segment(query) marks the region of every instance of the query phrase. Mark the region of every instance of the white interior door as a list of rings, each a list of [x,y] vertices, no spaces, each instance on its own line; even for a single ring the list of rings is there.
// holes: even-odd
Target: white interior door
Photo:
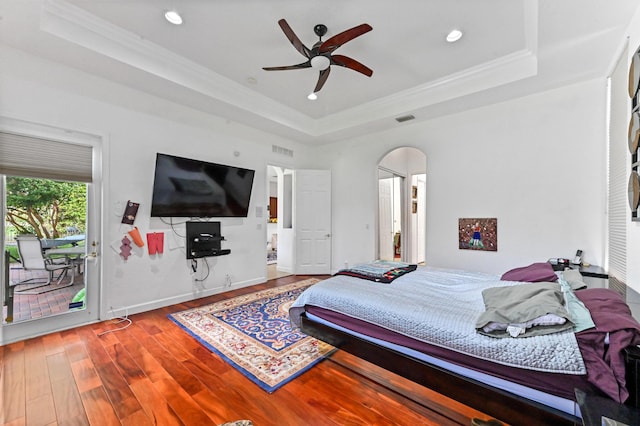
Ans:
[[[295,232],[295,274],[331,274],[331,175],[329,170],[295,170],[294,175],[294,221],[293,225]]]

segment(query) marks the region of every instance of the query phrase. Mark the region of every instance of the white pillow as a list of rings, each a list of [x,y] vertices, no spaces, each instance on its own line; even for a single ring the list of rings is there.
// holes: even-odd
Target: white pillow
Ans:
[[[500,330],[505,330],[509,327],[519,328],[523,330],[535,326],[539,326],[560,325],[566,323],[566,318],[564,318],[554,314],[546,314],[539,317],[533,319],[524,323],[518,323],[510,324],[494,322],[489,323],[483,327],[483,331],[489,333],[493,331]]]

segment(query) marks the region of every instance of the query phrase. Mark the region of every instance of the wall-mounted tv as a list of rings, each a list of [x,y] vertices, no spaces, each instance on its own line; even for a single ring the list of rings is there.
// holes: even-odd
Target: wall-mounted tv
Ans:
[[[247,169],[158,153],[156,160],[151,209],[151,217],[247,217],[255,171]]]

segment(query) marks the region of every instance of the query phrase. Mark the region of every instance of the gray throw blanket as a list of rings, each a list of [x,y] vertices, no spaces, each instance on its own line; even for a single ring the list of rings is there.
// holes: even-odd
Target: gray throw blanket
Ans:
[[[523,324],[530,323],[534,320],[552,314],[560,319],[564,319],[564,324],[553,323],[546,325],[537,325],[526,328],[522,327],[522,332],[518,336],[519,338],[553,333],[574,328],[570,315],[564,305],[564,296],[559,283],[539,282],[514,286],[489,288],[482,291],[485,307],[485,311],[479,317],[476,323],[476,327],[479,333],[494,337],[515,337],[506,330],[497,330],[489,332],[484,331],[483,328],[490,323],[513,324]]]

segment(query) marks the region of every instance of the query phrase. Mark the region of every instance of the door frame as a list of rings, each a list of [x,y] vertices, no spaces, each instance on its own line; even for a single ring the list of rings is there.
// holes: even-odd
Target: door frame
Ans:
[[[102,259],[99,257],[103,232],[103,206],[105,174],[104,161],[106,157],[106,136],[41,124],[0,116],[0,130],[21,134],[28,136],[74,144],[92,145],[92,183],[87,185],[87,216],[86,243],[89,256],[85,268],[87,295],[85,309],[71,311],[42,318],[4,324],[4,317],[0,323],[0,345],[22,340],[60,330],[72,328],[97,321],[101,318],[102,284]],[[4,219],[6,212],[4,177],[0,182],[0,193],[2,197],[0,205],[0,216]],[[0,245],[4,248],[5,243],[4,224],[0,230]],[[0,293],[4,298],[4,273],[0,279]],[[0,256],[0,270],[5,271],[4,256]]]
[[[420,148],[405,145],[392,148],[385,152],[379,159],[375,166],[375,182],[376,208],[379,204],[379,191],[378,186],[380,169],[405,179],[401,189],[403,196],[401,204],[401,214],[402,220],[401,229],[404,234],[401,238],[401,260],[405,262],[412,262],[415,256],[411,248],[418,229],[411,225],[410,217],[411,213],[411,176],[419,174],[425,174],[425,190],[418,196],[426,203],[427,197],[426,181],[428,177],[427,166],[427,154]],[[375,255],[379,257],[379,237],[380,220],[378,208],[376,209]],[[426,204],[424,204],[424,231],[426,234]],[[426,235],[423,237],[423,247],[426,263]],[[418,154],[420,155],[419,161],[415,161]],[[398,151],[398,156],[392,155]]]

